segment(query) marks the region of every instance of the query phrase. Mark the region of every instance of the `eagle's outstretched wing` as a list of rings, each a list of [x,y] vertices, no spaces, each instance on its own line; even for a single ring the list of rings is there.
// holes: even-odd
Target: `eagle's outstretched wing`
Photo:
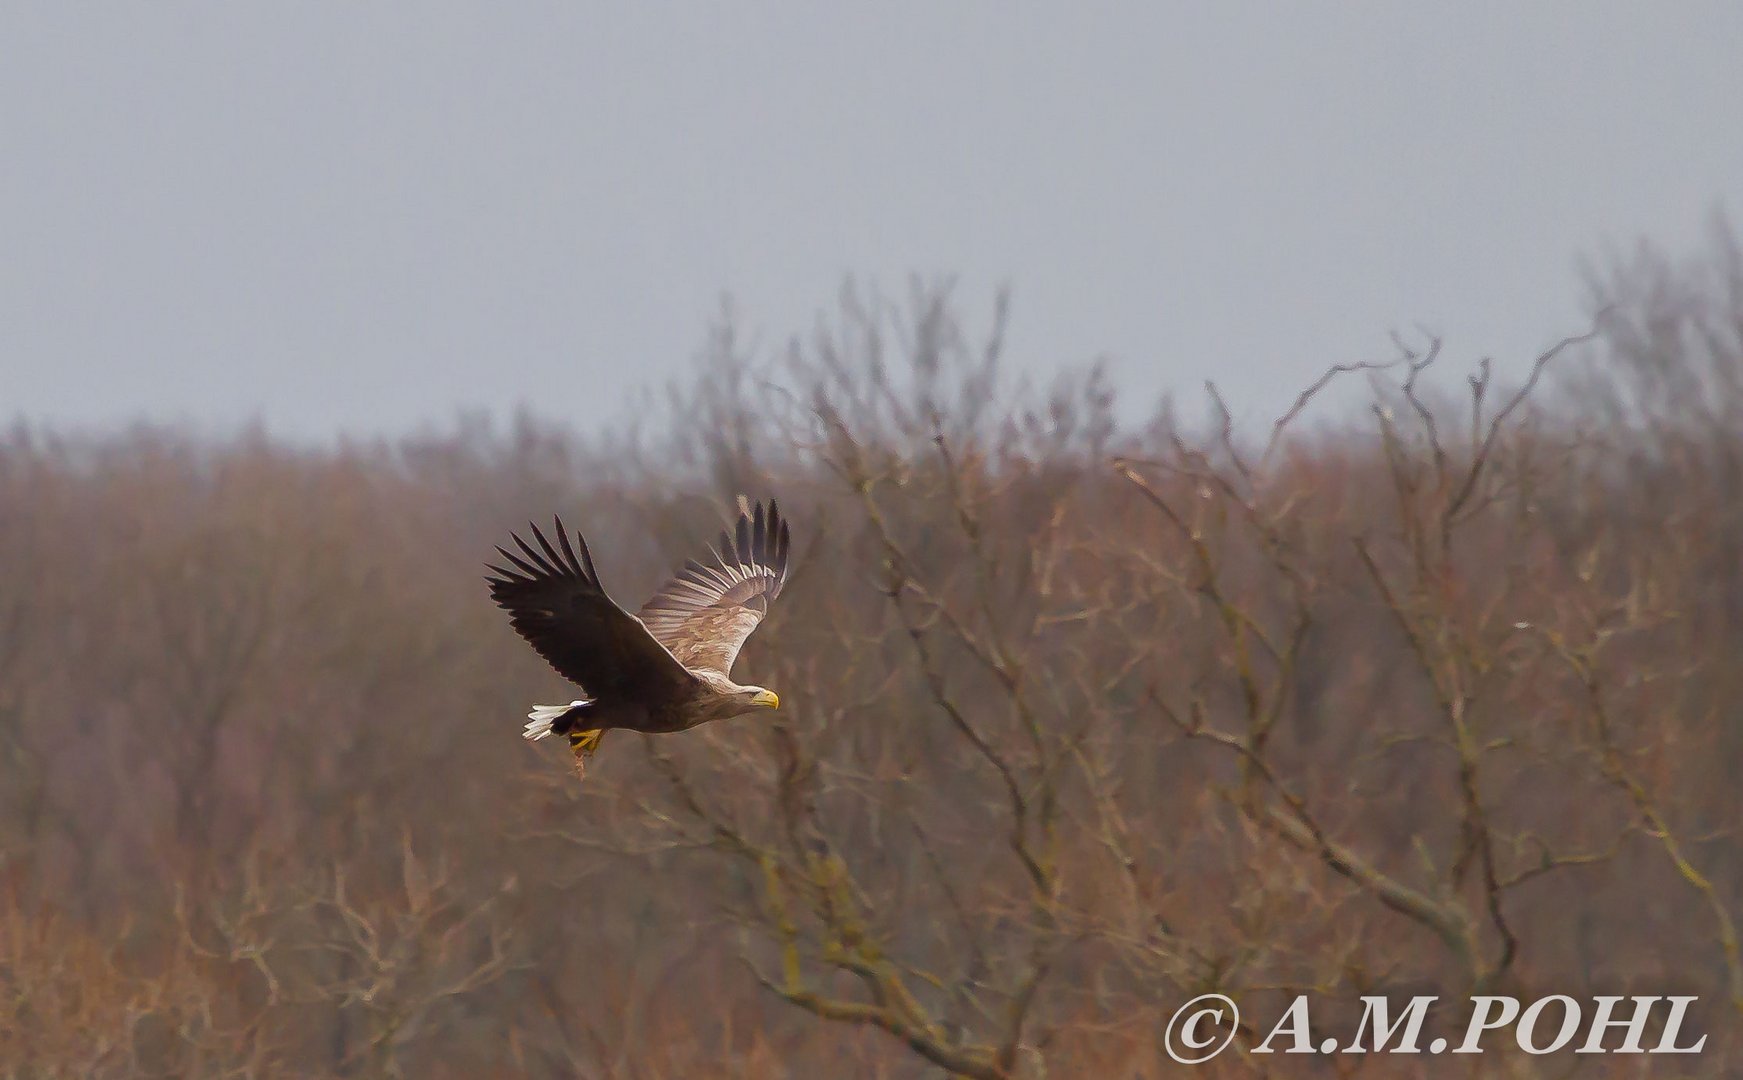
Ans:
[[[559,518],[555,524],[560,553],[535,525],[530,527],[540,550],[536,551],[517,535],[512,536],[524,558],[500,547],[496,550],[516,569],[490,565],[496,576],[487,578],[494,601],[510,613],[513,626],[555,670],[594,696],[656,702],[696,684],[695,677],[636,619],[615,604],[602,589],[583,536],[574,534],[581,553],[578,559]]]
[[[787,575],[790,540],[788,526],[772,500],[765,511],[760,501],[753,511],[740,500],[741,513],[734,534],[721,533],[720,547],[709,566],[693,560],[647,602],[638,615],[647,628],[687,668],[712,671],[727,677],[742,645],[767,613],[769,603],[778,596]]]

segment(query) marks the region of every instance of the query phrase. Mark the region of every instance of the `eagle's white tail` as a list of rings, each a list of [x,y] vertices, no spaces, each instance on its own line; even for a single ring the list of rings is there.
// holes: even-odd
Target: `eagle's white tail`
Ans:
[[[523,737],[534,742],[552,734],[552,726],[555,721],[573,708],[586,704],[585,700],[577,700],[565,705],[534,705],[528,715],[529,722],[523,729]]]

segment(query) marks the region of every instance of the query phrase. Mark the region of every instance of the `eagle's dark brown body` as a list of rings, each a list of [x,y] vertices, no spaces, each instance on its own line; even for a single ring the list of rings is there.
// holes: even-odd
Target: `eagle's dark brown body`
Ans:
[[[615,701],[593,700],[573,704],[550,725],[552,734],[565,735],[572,731],[601,730],[625,728],[648,733],[677,733],[714,720],[731,718],[761,706],[753,704],[748,707],[738,699],[741,692],[761,690],[755,687],[739,687],[728,680],[704,677],[702,682],[711,684],[712,693],[682,695],[666,701]]]

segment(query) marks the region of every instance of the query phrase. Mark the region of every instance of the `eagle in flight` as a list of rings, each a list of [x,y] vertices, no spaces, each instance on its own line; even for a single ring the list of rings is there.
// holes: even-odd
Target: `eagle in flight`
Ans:
[[[534,525],[528,525],[537,548],[511,533],[520,554],[496,548],[512,568],[489,564],[491,597],[509,613],[513,627],[557,672],[582,688],[583,697],[566,705],[534,705],[523,735],[533,741],[555,734],[567,737],[581,772],[607,729],[624,728],[649,733],[679,732],[712,721],[779,706],[778,695],[764,687],[734,683],[729,674],[739,650],[780,592],[788,571],[789,530],[774,501],[751,508],[741,496],[735,530],[723,533],[709,563],[691,560],[633,616],[619,606],[604,592],[583,535],[575,532],[573,545],[559,518],[554,520],[556,546]]]

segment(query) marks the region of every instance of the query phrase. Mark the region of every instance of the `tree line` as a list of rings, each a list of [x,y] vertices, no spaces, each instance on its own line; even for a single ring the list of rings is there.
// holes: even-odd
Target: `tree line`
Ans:
[[[949,289],[918,288],[901,304],[849,293],[828,325],[774,356],[749,356],[723,321],[696,376],[655,404],[660,422],[585,431],[526,413],[505,425],[470,417],[437,434],[297,447],[253,430],[221,439],[159,426],[77,436],[19,423],[0,444],[0,1076],[1170,1076],[1162,1025],[1181,1001],[1214,990],[1273,1016],[1298,992],[1315,995],[1314,1020],[1348,1041],[1366,994],[1699,994],[1687,1026],[1712,1035],[1694,1074],[1724,1076],[1743,1062],[1743,858],[1743,710],[1743,259],[1724,233],[1699,259],[1672,261],[1646,248],[1590,274],[1594,324],[1503,375],[1434,338],[1398,338],[1393,355],[1329,368],[1274,425],[1243,422],[1211,387],[1205,421],[1165,406],[1138,424],[1097,368],[1025,387],[1003,356],[1003,311],[981,332],[961,325]],[[579,783],[556,750],[518,738],[526,705],[568,693],[486,600],[481,564],[511,527],[557,512],[585,529],[611,591],[632,606],[708,539],[738,493],[778,496],[795,523],[792,578],[737,670],[782,695],[780,712],[672,737],[611,739]],[[1205,1075],[1312,1074],[1324,1065],[1234,1055]],[[1623,1075],[1616,1058],[1579,1062],[1583,1075]],[[1456,1031],[1465,1019],[1449,1004],[1429,1024]]]

